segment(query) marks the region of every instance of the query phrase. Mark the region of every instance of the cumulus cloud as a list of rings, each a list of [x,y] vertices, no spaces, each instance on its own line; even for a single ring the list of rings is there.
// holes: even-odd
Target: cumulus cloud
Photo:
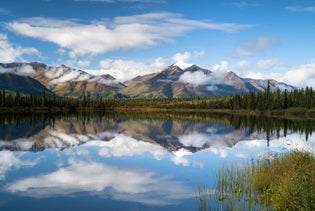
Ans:
[[[94,162],[72,161],[68,167],[61,168],[54,172],[18,180],[7,185],[6,191],[31,197],[42,198],[56,196],[67,196],[84,191],[95,195],[107,197],[109,196],[113,199],[118,200],[135,202],[152,205],[164,205],[177,204],[178,201],[193,197],[192,191],[178,182],[171,181],[169,177],[160,177],[153,172],[119,166],[112,166]]]
[[[173,65],[175,65],[184,70],[192,66],[194,64],[188,63],[186,62],[194,58],[204,57],[203,56],[205,55],[205,51],[201,50],[203,51],[196,51],[192,52],[186,51],[183,53],[177,53],[172,57],[172,61],[176,63]]]
[[[176,53],[172,58],[173,61],[178,62],[187,62],[192,56],[193,55],[189,52],[187,51],[183,53]]]
[[[88,145],[95,145],[100,147],[99,154],[100,156],[109,157],[113,157],[134,156],[143,154],[147,152],[151,154],[155,159],[160,160],[166,155],[166,151],[162,147],[145,142],[141,141],[139,141],[131,137],[127,136],[123,134],[116,134],[115,137],[108,142],[96,142],[85,144]]]
[[[272,52],[272,51],[277,44],[277,41],[274,39],[270,37],[262,36],[258,37],[254,38],[256,39],[248,40],[244,41],[240,43],[240,45],[236,50],[235,52],[231,53],[230,52],[230,56],[235,57],[242,57],[260,55],[264,55],[269,53]]]
[[[176,165],[188,166],[190,165],[190,161],[185,157],[181,156],[175,156],[171,158],[172,162]]]
[[[202,148],[205,144],[210,142],[209,137],[209,135],[201,133],[195,132],[194,133],[182,135],[178,137],[179,141],[180,142],[185,146],[189,147],[190,146]]]
[[[191,72],[188,71],[186,72],[180,76],[179,81],[184,83],[188,83],[192,84],[196,86],[208,84],[215,81],[215,78],[211,77],[213,76],[208,76],[204,74],[205,73],[201,71]]]
[[[243,158],[260,157],[264,157],[269,154],[275,152],[277,153],[295,150],[303,151],[314,152],[314,148],[315,146],[313,140],[308,142],[304,139],[298,134],[294,133],[286,136],[287,137],[282,137],[278,139],[274,139],[269,141],[269,148],[267,145],[266,139],[243,140],[239,142],[230,149],[225,149],[226,153],[230,153],[237,157]]]
[[[155,72],[160,71],[166,67],[167,67],[167,61],[160,57],[154,60],[149,64],[132,60],[114,59],[105,59],[100,61],[99,64],[100,70],[86,70],[91,74],[96,75],[109,74],[113,76],[119,81],[124,81],[129,80],[140,75],[150,74]]]
[[[20,46],[16,46],[10,43],[8,39],[6,34],[1,34],[0,32],[0,61],[5,63],[14,62],[18,60],[24,61],[23,56],[26,55],[34,55],[38,57],[40,57],[40,53],[37,49],[33,48],[27,48]]]
[[[229,62],[224,60],[222,61],[218,64],[215,64],[210,67],[211,71],[218,71],[227,72],[229,69]]]
[[[9,151],[0,151],[0,157],[1,155],[0,164],[0,181],[5,179],[6,173],[12,169],[17,169],[23,167],[30,167],[36,165],[38,162],[38,160],[32,160],[34,161],[29,160],[21,159],[13,152]]]
[[[256,67],[258,71],[247,71],[241,74],[242,77],[258,79],[269,79],[271,78],[281,82],[284,82],[291,85],[299,87],[311,86],[314,87],[315,85],[315,61],[306,64],[302,64],[298,66],[294,67],[289,67],[284,63],[280,61],[276,60],[261,60],[256,63]],[[276,68],[281,68],[283,69],[282,73],[271,71]],[[272,70],[268,72],[263,72],[258,70],[266,70],[267,69]]]
[[[292,84],[296,86],[302,87],[309,86],[315,86],[315,61],[309,62],[311,63],[301,65],[297,67],[293,68],[286,72],[283,78],[287,83]]]
[[[213,72],[210,74],[206,74],[202,71],[198,71],[192,72],[187,71],[180,76],[179,81],[183,82],[184,83],[189,83],[195,86],[206,85],[210,85],[206,88],[210,91],[215,91],[218,89],[217,85],[226,83],[226,81],[222,80],[222,76],[223,78],[229,70],[229,63],[226,61],[222,61],[218,64],[215,64],[210,67],[210,70]]]
[[[205,55],[205,51],[201,50],[202,51],[196,51],[192,52],[186,51],[183,53],[176,53],[172,58],[173,61],[176,62],[186,62],[193,58],[197,58],[202,57]]]
[[[83,68],[84,68],[90,65],[91,61],[90,63],[90,60],[78,60],[77,63],[78,67]]]
[[[169,58],[165,58],[159,57],[155,59],[148,63],[133,60],[115,59],[104,59],[99,62],[99,70],[85,70],[91,74],[96,75],[109,74],[115,77],[119,81],[123,82],[129,80],[138,76],[143,75],[149,74],[161,71],[171,64],[171,62],[175,62],[180,68],[185,69],[193,64],[183,62],[188,60],[201,57],[205,55],[205,51],[201,50],[202,51],[194,51],[192,52],[186,51],[183,53],[177,53],[173,55],[173,56]]]
[[[165,13],[150,13],[138,15],[117,17],[109,21],[94,21],[88,24],[79,23],[73,20],[60,20],[40,17],[26,18],[7,23],[6,26],[12,31],[18,34],[50,42],[57,44],[60,48],[64,48],[70,50],[70,54],[75,55],[97,54],[115,51],[144,48],[157,45],[161,42],[168,42],[172,41],[174,37],[181,36],[191,31],[199,29],[212,30],[217,30],[225,32],[235,32],[251,26],[231,23],[218,23],[205,20],[196,20],[186,19],[178,14],[163,12]]]

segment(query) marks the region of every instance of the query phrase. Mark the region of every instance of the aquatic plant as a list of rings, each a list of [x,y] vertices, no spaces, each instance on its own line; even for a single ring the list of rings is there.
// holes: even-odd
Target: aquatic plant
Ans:
[[[292,151],[294,152],[276,155],[273,159],[256,160],[252,160],[248,163],[244,165],[235,165],[223,166],[216,174],[216,185],[215,190],[211,192],[205,188],[200,188],[198,197],[200,198],[199,210],[315,210],[315,157],[311,154],[307,152],[302,152]]]

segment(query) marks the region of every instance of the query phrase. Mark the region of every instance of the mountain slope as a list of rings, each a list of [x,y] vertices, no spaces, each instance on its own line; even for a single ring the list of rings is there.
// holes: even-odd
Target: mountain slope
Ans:
[[[242,78],[233,72],[224,73],[216,72],[211,72],[210,70],[204,69],[194,65],[188,67],[181,64],[181,66],[188,68],[182,69],[175,64],[160,72],[138,77],[124,83],[127,86],[120,91],[120,92],[133,98],[168,98],[206,96],[220,96],[238,94],[245,92],[253,91],[255,92],[262,91],[267,89],[268,80],[259,80]],[[274,80],[269,80],[272,90],[276,90],[277,88],[291,90],[296,88],[290,86],[283,83],[279,83]]]
[[[62,65],[55,67],[48,66],[40,63],[35,62],[33,63],[18,63],[0,64],[0,73],[10,73],[22,76],[29,76],[43,84],[47,88],[53,92],[60,96],[66,96],[81,97],[85,94],[90,97],[109,97],[120,96],[118,93],[119,90],[124,87],[124,84],[117,82],[115,78],[109,75],[95,76],[92,75],[80,70]]]
[[[42,96],[45,89],[45,94],[48,95],[52,95],[52,93],[42,84],[36,80],[28,76],[24,76],[18,75],[11,73],[2,73],[4,74],[0,74],[0,90],[7,90],[12,92],[16,92],[17,90],[22,94],[34,94],[40,96]]]
[[[29,77],[44,85],[46,88],[60,96],[82,97],[85,93],[86,97],[95,98],[103,97],[106,98],[118,97],[143,98],[179,98],[219,96],[238,94],[251,91],[256,92],[266,90],[269,82],[272,91],[279,89],[283,91],[286,89],[290,91],[296,88],[284,83],[279,83],[274,80],[258,80],[246,78],[242,78],[233,72],[213,72],[195,65],[188,64],[181,62],[174,64],[159,72],[137,77],[124,83],[118,82],[115,78],[110,75],[106,75],[96,76],[79,69],[72,68],[64,65],[56,66],[50,66],[40,63],[35,62],[33,63],[18,63],[0,64],[0,74],[9,74],[24,77]],[[18,88],[26,92],[28,85]],[[35,91],[27,91],[30,93]]]

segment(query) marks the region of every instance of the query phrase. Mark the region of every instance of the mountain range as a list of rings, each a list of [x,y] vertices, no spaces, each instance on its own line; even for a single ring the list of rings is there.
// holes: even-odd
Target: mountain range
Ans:
[[[98,97],[110,98],[114,97],[119,98],[175,98],[220,96],[238,94],[251,91],[256,92],[266,90],[269,81],[271,90],[275,91],[277,89],[284,91],[285,89],[289,91],[295,89],[295,87],[275,80],[259,80],[240,77],[233,72],[213,72],[195,65],[189,65],[182,63],[177,63],[166,68],[158,72],[137,77],[125,82],[120,82],[112,76],[108,74],[102,75],[94,75],[85,71],[63,65],[57,66],[50,66],[36,62],[31,63],[0,63],[0,89],[11,91],[19,90],[21,93],[28,94],[32,93],[40,95],[44,89],[48,93],[54,93],[59,96],[64,96],[81,97],[85,94],[88,98],[100,98]]]
[[[53,126],[45,122],[38,121],[32,126],[27,122],[21,122],[18,129],[15,124],[10,124],[4,125],[2,131],[0,131],[0,150],[21,151],[31,151],[36,152],[50,148],[55,148],[61,150],[90,142],[100,141],[99,143],[103,142],[101,146],[110,145],[114,139],[116,143],[122,140],[116,137],[129,137],[126,146],[128,151],[139,150],[136,145],[146,143],[148,146],[158,146],[170,152],[178,152],[183,151],[194,153],[210,147],[219,145],[227,148],[232,147],[240,141],[256,138],[262,135],[256,131],[249,133],[245,129],[235,130],[232,126],[214,123],[210,124],[206,123],[199,123],[187,121],[157,120],[130,120],[122,119],[118,121],[111,119],[107,121],[100,121],[97,119],[90,119],[86,122],[78,121],[76,117],[65,120],[56,120]],[[111,146],[121,147],[115,144]],[[194,142],[188,141],[193,138]]]

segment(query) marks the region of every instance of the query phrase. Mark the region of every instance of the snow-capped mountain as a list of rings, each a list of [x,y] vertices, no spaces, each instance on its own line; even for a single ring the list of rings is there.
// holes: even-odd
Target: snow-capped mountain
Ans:
[[[97,76],[89,74],[82,70],[69,67],[65,65],[53,66],[48,66],[44,64],[35,62],[33,63],[18,63],[0,64],[0,73],[11,73],[19,75],[28,76],[40,78],[47,78],[50,80],[49,85],[54,85],[70,81],[97,81],[102,83],[107,84],[115,83],[115,78],[111,76]]]
[[[23,76],[28,76],[38,81],[50,90],[58,95],[63,96],[74,96],[78,97],[84,94],[88,95],[90,97],[111,97],[116,95],[119,89],[125,86],[121,83],[120,83],[113,77],[109,75],[94,76],[82,70],[77,69],[69,67],[64,65],[56,66],[48,66],[44,64],[35,62],[33,63],[18,63],[0,64],[0,74],[9,73],[18,75]]]
[[[235,94],[252,91],[256,92],[266,90],[268,84],[268,80],[259,80],[242,78],[233,72],[212,72],[199,66],[182,63],[177,63],[160,72],[138,77],[129,81],[125,82],[126,87],[121,90],[121,93],[128,96],[138,98],[148,98],[171,97],[184,97],[207,96],[221,96]],[[280,83],[274,80],[269,80],[271,89],[275,91],[279,88],[282,92],[286,89],[289,91],[295,89],[295,87],[288,85],[284,83]]]
[[[185,97],[208,96],[221,96],[235,94],[252,91],[256,92],[266,90],[269,81],[271,90],[275,91],[279,88],[281,91],[286,90],[293,90],[295,87],[274,80],[259,80],[242,78],[233,72],[213,72],[195,65],[182,62],[178,62],[159,72],[137,77],[133,79],[123,83],[118,82],[115,78],[110,75],[102,75],[98,76],[90,74],[82,70],[63,65],[57,66],[50,66],[40,63],[35,62],[33,63],[18,63],[0,64],[0,74],[12,74],[31,78],[36,80],[42,84],[49,90],[61,96],[68,96],[81,97],[85,94],[89,97],[120,97],[143,98]]]

